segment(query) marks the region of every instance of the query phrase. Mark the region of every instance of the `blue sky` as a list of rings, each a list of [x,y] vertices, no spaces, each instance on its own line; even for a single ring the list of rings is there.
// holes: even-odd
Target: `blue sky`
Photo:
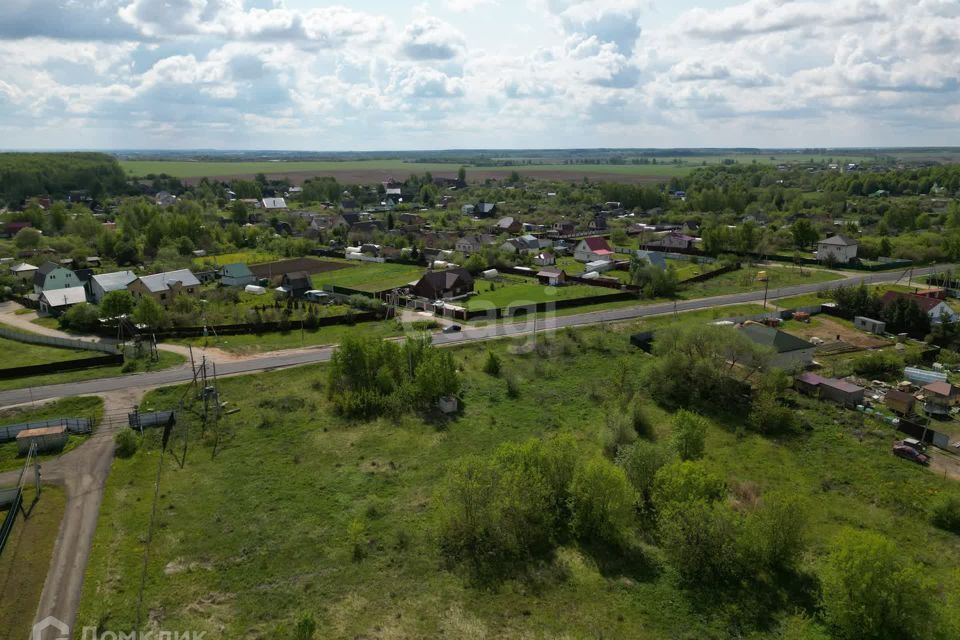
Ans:
[[[953,0],[427,0],[419,2],[360,0],[338,4],[311,0],[3,0],[0,4],[0,146],[7,148],[254,148],[332,150],[561,147],[866,146],[960,145],[960,2]]]

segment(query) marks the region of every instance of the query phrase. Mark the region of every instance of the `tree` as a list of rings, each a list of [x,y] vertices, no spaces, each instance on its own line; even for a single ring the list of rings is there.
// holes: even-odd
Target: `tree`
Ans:
[[[705,439],[707,427],[706,422],[702,417],[694,413],[681,409],[674,415],[672,442],[681,460],[696,460],[702,457],[705,449]]]
[[[164,325],[166,313],[163,307],[155,300],[149,296],[143,296],[137,303],[133,310],[133,316],[134,320],[138,325],[142,325],[152,329],[158,329]]]
[[[100,312],[96,306],[86,303],[80,303],[70,307],[60,318],[60,325],[65,328],[84,333],[92,331],[99,327]]]
[[[123,289],[108,292],[101,301],[100,306],[100,314],[102,318],[117,318],[124,315],[130,314],[134,308],[134,301],[132,296],[129,291]]]
[[[809,246],[817,241],[819,234],[807,218],[800,218],[791,226],[791,231],[795,245],[799,250]]]
[[[464,183],[466,182],[466,167],[462,166],[458,169],[458,174],[457,174],[459,182]]]
[[[623,470],[602,457],[597,456],[577,466],[570,487],[571,529],[580,540],[621,544],[628,539],[634,519],[634,507],[638,498]]]
[[[233,202],[231,206],[231,218],[238,225],[243,225],[249,222],[249,214],[246,205],[238,200]]]
[[[661,516],[658,520],[658,531],[663,549],[682,581],[687,584],[713,587],[733,583],[743,574],[736,537],[736,521],[731,509],[722,503],[697,500],[682,505]]]
[[[935,637],[936,616],[934,615],[936,596],[933,585],[924,575],[920,566],[905,559],[903,550],[882,535],[872,532],[847,529],[839,534],[820,573],[822,589],[821,603],[827,623],[838,638],[849,639],[869,638],[879,640]]]
[[[725,481],[702,462],[678,461],[663,466],[656,472],[651,495],[658,512],[665,513],[686,503],[697,501],[715,502],[721,499],[728,493]]]
[[[40,231],[34,228],[26,227],[18,231],[14,238],[14,243],[18,249],[24,250],[27,249],[36,249],[40,244],[42,235]]]
[[[644,503],[649,503],[656,474],[670,460],[670,454],[664,447],[644,440],[640,440],[632,444],[622,447],[618,450],[616,462],[624,471],[627,478]]]

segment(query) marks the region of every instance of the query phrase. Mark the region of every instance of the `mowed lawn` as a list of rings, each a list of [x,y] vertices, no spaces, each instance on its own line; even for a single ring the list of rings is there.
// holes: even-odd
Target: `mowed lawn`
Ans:
[[[766,288],[770,297],[776,296],[779,289],[796,285],[826,283],[841,279],[845,276],[824,270],[806,268],[769,266],[749,266],[745,265],[742,269],[727,273],[706,281],[685,286],[681,291],[680,297],[686,299],[700,298],[753,291],[762,292]],[[768,280],[766,283],[759,279],[760,272],[765,272]]]
[[[0,368],[10,368],[69,361],[99,356],[104,354],[94,351],[63,348],[25,343],[4,338],[0,338],[0,353],[4,354],[0,362]]]
[[[615,289],[579,284],[568,284],[561,286],[545,286],[532,279],[519,276],[506,276],[497,281],[477,280],[475,284],[476,295],[467,300],[467,309],[481,309],[504,308],[544,302],[551,302],[595,296],[603,296],[620,293]]]
[[[222,422],[221,449],[215,458],[188,411],[176,427],[192,439],[184,469],[168,454],[163,461],[156,525],[146,573],[143,619],[161,628],[205,631],[208,637],[290,638],[299,619],[313,617],[322,638],[680,638],[775,637],[776,620],[799,607],[767,612],[775,621],[767,632],[741,634],[726,626],[724,606],[681,588],[654,539],[644,543],[642,561],[612,557],[601,563],[588,551],[570,543],[523,576],[490,588],[476,588],[459,568],[444,563],[433,529],[434,491],[454,461],[471,454],[489,454],[498,444],[571,433],[585,453],[600,452],[599,438],[615,391],[635,384],[646,356],[628,344],[636,324],[558,332],[533,353],[508,340],[452,350],[465,378],[462,414],[440,426],[413,415],[392,415],[370,421],[347,421],[334,415],[325,396],[326,369],[323,365],[221,380],[222,398],[238,411]],[[945,581],[954,569],[960,539],[927,524],[927,501],[953,486],[932,472],[889,455],[894,432],[872,418],[799,397],[796,412],[809,429],[781,441],[742,431],[742,421],[709,420],[705,458],[731,485],[760,494],[787,490],[803,497],[809,522],[809,550],[799,567],[804,576],[816,570],[842,527],[857,526],[888,535],[934,581]],[[156,430],[132,459],[113,461],[76,623],[84,627],[106,619],[115,628],[130,628],[135,620],[145,541],[160,455]],[[670,417],[637,390],[660,442],[669,443]],[[147,402],[164,407],[182,396],[181,388],[153,391]],[[499,379],[482,372],[488,349],[496,350],[503,364]],[[507,394],[506,377],[515,381],[516,393]]]
[[[419,280],[424,272],[424,268],[419,266],[391,263],[377,263],[354,261],[346,261],[351,265],[349,268],[317,274],[312,277],[314,288],[321,289],[324,284],[330,284],[364,291],[373,292],[400,287]]]

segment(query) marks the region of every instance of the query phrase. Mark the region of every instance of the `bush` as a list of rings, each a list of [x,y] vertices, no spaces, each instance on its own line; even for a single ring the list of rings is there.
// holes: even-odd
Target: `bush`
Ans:
[[[571,530],[580,540],[621,544],[628,539],[635,515],[636,494],[626,477],[623,470],[600,456],[577,465],[570,487]]]
[[[702,457],[705,449],[706,422],[700,415],[684,410],[680,410],[674,415],[673,428],[673,444],[678,454],[682,460],[696,460]]]
[[[658,511],[664,512],[679,504],[696,501],[714,502],[723,498],[727,492],[726,482],[702,462],[678,461],[662,466],[655,474],[652,492],[653,502]]]
[[[608,408],[604,425],[601,432],[601,443],[603,451],[608,457],[613,458],[621,447],[631,444],[637,440],[637,434],[634,429],[629,415],[625,415],[618,407]]]
[[[763,393],[754,401],[748,421],[751,429],[759,433],[768,434],[785,433],[797,429],[797,420],[795,412],[780,403],[774,393]]]
[[[114,436],[116,457],[125,458],[131,458],[136,452],[139,445],[138,439],[135,433],[130,428],[123,428]]]
[[[876,640],[896,640],[904,638],[936,638],[934,609],[935,595],[933,584],[923,575],[921,567],[904,557],[904,551],[884,536],[870,532],[847,529],[837,536],[830,553],[820,573],[822,589],[821,603],[827,624],[834,630],[834,637],[848,639],[870,638]]]
[[[59,322],[61,327],[75,331],[84,333],[96,330],[100,324],[100,313],[97,306],[86,303],[79,303],[69,308],[61,317]]]
[[[517,399],[520,395],[520,389],[519,382],[516,377],[512,375],[508,375],[506,378],[506,392],[508,397],[512,399]]]
[[[484,372],[494,377],[500,376],[501,368],[501,362],[499,357],[492,351],[488,351],[488,355],[483,368]]]
[[[853,371],[861,376],[873,379],[899,380],[899,376],[902,372],[905,365],[904,359],[896,353],[891,351],[874,351],[853,360]]]
[[[654,439],[656,435],[655,429],[653,424],[640,402],[635,401],[632,405],[630,413],[630,419],[634,431],[638,436],[650,439]]]
[[[934,501],[932,506],[930,520],[933,525],[941,529],[955,533],[960,535],[960,496],[952,493],[944,493],[937,497]]]
[[[656,474],[669,461],[670,455],[664,448],[655,444],[641,440],[618,450],[616,462],[624,471],[628,480],[644,502],[649,504]]]
[[[658,521],[658,529],[662,546],[682,582],[705,586],[716,586],[733,583],[743,574],[738,552],[735,517],[731,509],[722,503],[695,500],[674,506],[667,517],[661,517]]]
[[[306,615],[299,620],[294,630],[294,640],[313,640],[316,629],[316,624],[312,616]]]

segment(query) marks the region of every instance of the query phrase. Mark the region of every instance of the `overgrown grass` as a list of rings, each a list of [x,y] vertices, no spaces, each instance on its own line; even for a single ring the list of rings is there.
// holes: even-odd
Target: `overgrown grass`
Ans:
[[[549,339],[503,341],[454,350],[465,376],[462,414],[441,423],[412,415],[388,416],[370,422],[350,422],[334,416],[324,394],[326,367],[316,366],[221,381],[222,398],[239,411],[222,420],[219,453],[212,457],[213,427],[202,437],[198,422],[187,413],[178,425],[192,440],[184,469],[166,456],[144,599],[160,627],[202,630],[217,636],[291,637],[291,628],[304,614],[314,617],[325,638],[382,637],[535,637],[716,638],[732,636],[724,611],[711,600],[681,592],[656,547],[643,546],[642,560],[586,553],[574,545],[561,547],[555,555],[494,589],[478,589],[455,568],[444,565],[432,533],[431,496],[450,462],[469,454],[488,454],[500,443],[569,432],[587,453],[600,450],[600,436],[613,400],[623,392],[636,392],[655,439],[667,442],[670,416],[643,396],[635,381],[646,357],[628,344],[628,333],[650,322],[559,332]],[[738,419],[710,420],[705,458],[733,484],[760,493],[781,490],[798,493],[810,504],[811,550],[802,570],[813,571],[839,527],[850,524],[886,533],[936,581],[953,569],[959,538],[926,525],[927,500],[949,488],[946,480],[889,454],[893,431],[862,416],[808,399],[792,398],[806,432],[778,440],[744,433]],[[155,431],[132,459],[114,461],[88,570],[78,624],[132,625],[159,452]],[[166,407],[183,393],[171,387],[150,394],[146,402]],[[492,349],[502,361],[500,377],[482,371]],[[766,611],[773,622],[793,611]]]
[[[76,349],[72,349],[33,344],[0,338],[0,351],[3,355],[1,368],[11,368],[76,360],[102,355],[98,352]]]
[[[0,628],[4,638],[16,639],[29,637],[52,555],[66,501],[63,489],[53,486],[43,486],[40,498],[27,520],[19,515],[0,560],[0,600],[3,604],[0,608]],[[25,491],[24,507],[28,508],[33,501],[34,491],[32,487]]]
[[[682,289],[680,297],[690,299],[708,297],[753,291],[761,292],[767,287],[770,296],[776,295],[778,289],[795,285],[824,283],[844,278],[844,276],[826,271],[807,268],[763,266],[747,266],[743,268],[700,283],[689,285]],[[758,273],[765,270],[768,280],[767,284],[758,279]]]
[[[54,418],[72,417],[91,418],[94,422],[94,430],[102,418],[103,412],[103,400],[98,397],[72,397],[33,406],[24,406],[0,411],[0,426]],[[0,443],[0,471],[23,468],[23,458],[19,457],[16,441]],[[39,457],[41,461],[64,453],[74,448],[83,442],[88,436],[70,435],[63,451],[55,454],[44,454]]]
[[[559,287],[542,285],[532,279],[518,276],[505,276],[499,281],[478,280],[475,285],[476,295],[467,300],[467,309],[478,309],[506,308],[512,306],[596,296],[602,296],[620,293],[619,290],[580,284],[567,284]]]

